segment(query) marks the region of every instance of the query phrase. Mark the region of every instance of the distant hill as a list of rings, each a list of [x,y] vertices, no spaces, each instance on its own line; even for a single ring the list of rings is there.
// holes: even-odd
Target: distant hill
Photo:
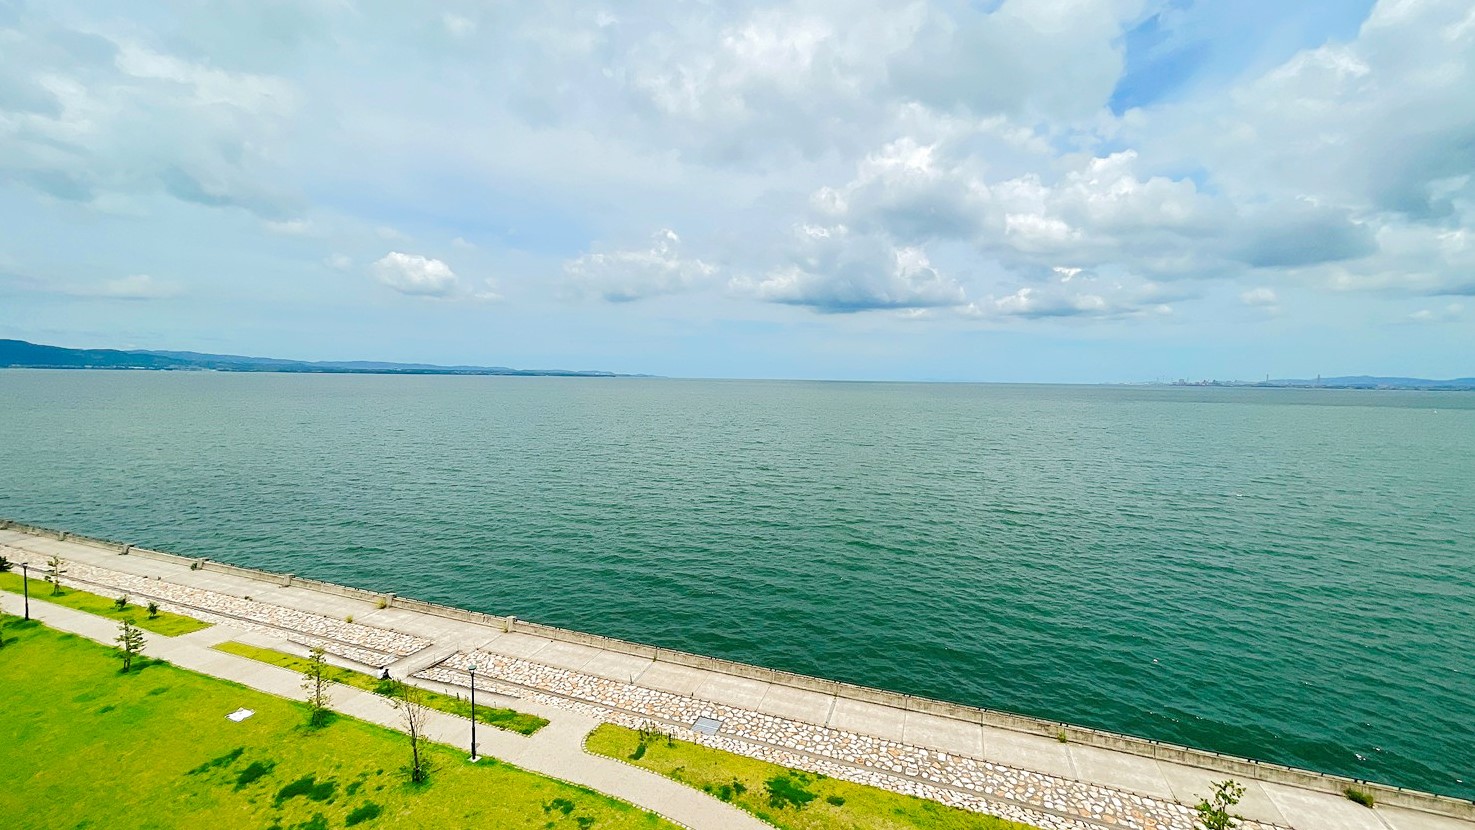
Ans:
[[[604,371],[546,370],[515,369],[503,367],[449,366],[362,361],[306,361],[179,351],[165,351],[94,349],[75,349],[37,344],[19,340],[0,339],[0,368],[95,369],[198,370],[248,372],[473,375],[600,377],[631,377]]]

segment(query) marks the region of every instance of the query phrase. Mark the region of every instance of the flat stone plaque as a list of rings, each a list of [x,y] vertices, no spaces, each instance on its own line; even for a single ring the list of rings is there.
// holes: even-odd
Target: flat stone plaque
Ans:
[[[704,716],[700,716],[695,722],[692,728],[695,732],[711,736],[716,735],[722,726],[722,721],[712,718]]]
[[[229,719],[238,723],[254,715],[254,711],[249,709],[241,708],[225,716]]]

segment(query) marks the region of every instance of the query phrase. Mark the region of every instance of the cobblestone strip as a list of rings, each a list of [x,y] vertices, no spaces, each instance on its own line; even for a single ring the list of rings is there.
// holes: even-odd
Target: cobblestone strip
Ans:
[[[458,653],[416,676],[466,687],[465,667],[475,662],[479,677],[492,677],[535,691],[525,696],[545,704],[573,709],[609,722],[637,729],[651,719],[683,725],[670,730],[687,740],[755,758],[1019,821],[1049,830],[1097,830],[1104,826],[1151,830],[1195,830],[1194,811],[1174,802],[828,727],[824,727],[633,685],[492,652]],[[723,721],[721,732],[711,737],[686,729],[701,715]],[[1272,830],[1275,826],[1246,820],[1245,830]]]
[[[432,644],[430,640],[396,631],[339,620],[282,606],[240,598],[217,592],[134,575],[68,560],[63,584],[95,592],[99,587],[131,596],[159,600],[161,608],[213,623],[223,623],[235,627],[281,637],[309,647],[321,647],[326,651],[368,666],[381,666],[424,649]],[[6,546],[17,553],[11,557],[30,565],[33,571],[45,572],[45,556]]]

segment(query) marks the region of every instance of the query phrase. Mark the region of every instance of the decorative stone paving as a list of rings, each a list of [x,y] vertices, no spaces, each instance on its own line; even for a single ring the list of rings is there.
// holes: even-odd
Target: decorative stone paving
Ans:
[[[1177,803],[875,737],[769,715],[607,679],[493,652],[459,653],[415,676],[463,687],[469,685],[465,667],[477,664],[479,678],[494,679],[535,691],[523,696],[551,706],[568,708],[631,728],[650,727],[653,722],[679,738],[751,757],[1019,821],[1049,830],[1097,830],[1104,826],[1152,830],[1195,830],[1193,811]],[[723,721],[722,731],[712,737],[689,729],[701,716]],[[1276,826],[1246,820],[1244,830],[1270,830]]]
[[[162,609],[213,623],[223,623],[238,628],[279,637],[309,647],[321,647],[325,651],[367,666],[382,666],[431,646],[431,640],[386,629],[340,620],[309,612],[92,566],[67,560],[62,583],[82,590],[115,592],[135,598],[157,600]],[[30,565],[34,574],[44,574],[46,557],[6,545],[10,559]]]

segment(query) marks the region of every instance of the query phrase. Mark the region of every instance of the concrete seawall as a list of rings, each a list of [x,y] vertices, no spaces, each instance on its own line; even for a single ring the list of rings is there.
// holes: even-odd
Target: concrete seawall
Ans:
[[[155,559],[196,570],[228,574],[278,587],[288,586],[371,603],[384,608],[400,608],[457,621],[625,654],[678,666],[683,666],[882,706],[1053,739],[1062,732],[1070,743],[1187,765],[1241,779],[1270,782],[1338,795],[1352,785],[1375,796],[1377,802],[1465,820],[1475,819],[1475,802],[1160,742],[1083,727],[850,684],[533,623],[508,616],[498,616],[325,582],[168,553],[0,518],[0,528],[90,546],[121,555]]]

